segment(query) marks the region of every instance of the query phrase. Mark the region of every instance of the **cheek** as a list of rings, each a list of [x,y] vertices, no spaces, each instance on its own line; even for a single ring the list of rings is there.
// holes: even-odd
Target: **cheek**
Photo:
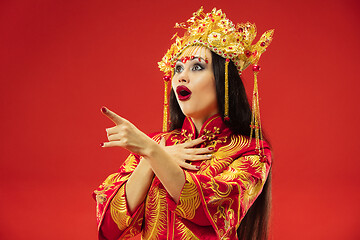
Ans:
[[[175,94],[176,92],[176,87],[174,79],[171,83],[170,88],[170,90],[173,90]]]
[[[198,86],[199,92],[200,90],[201,95],[205,97],[205,99],[211,100],[212,99],[216,99],[216,93],[215,80],[213,79],[211,79],[207,81],[202,81],[200,85]]]
[[[178,75],[174,75],[171,80],[170,83],[172,88],[175,90],[175,89],[179,84],[179,80]]]

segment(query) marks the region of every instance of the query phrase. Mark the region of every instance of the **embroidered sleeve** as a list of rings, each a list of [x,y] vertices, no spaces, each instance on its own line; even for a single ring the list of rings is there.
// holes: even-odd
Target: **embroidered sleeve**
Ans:
[[[186,182],[182,191],[178,205],[175,206],[173,211],[180,216],[189,220],[199,225],[212,225],[219,238],[226,239],[231,239],[236,235],[236,231],[247,211],[261,192],[269,171],[270,165],[270,161],[264,163],[260,161],[259,156],[255,155],[247,155],[239,158],[233,161],[226,169],[216,176],[211,176],[186,172]]]
[[[219,237],[230,237],[234,235],[242,219],[261,191],[266,180],[270,165],[260,161],[259,156],[253,155],[248,156],[240,157],[232,162],[225,171],[213,178],[208,177],[203,175],[199,176],[195,176],[198,180],[201,186],[202,194],[202,200],[204,203],[204,211],[208,212],[209,219],[213,226]]]
[[[174,211],[180,216],[187,219],[191,220],[195,217],[195,213],[201,203],[196,184],[189,173],[185,171],[185,175],[186,181],[182,190],[178,205],[176,207]]]
[[[141,232],[141,227],[144,215],[144,204],[143,202],[132,215],[128,209],[126,200],[125,189],[126,183],[120,187],[120,188],[111,201],[104,217],[103,222],[99,230],[99,235],[103,237],[102,239],[126,239],[135,236]]]
[[[125,189],[126,184],[124,184],[119,190],[112,200],[110,204],[110,211],[112,220],[117,224],[118,228],[122,231],[129,227],[138,214],[138,213],[143,211],[144,203],[141,204],[133,214],[130,214],[126,199]],[[141,216],[138,222],[140,222],[140,226],[136,226],[139,228],[141,227],[142,218]]]
[[[99,239],[121,239],[134,236],[141,231],[141,225],[144,214],[144,204],[141,204],[136,211],[132,214],[129,212],[126,200],[125,187],[128,179],[136,167],[139,161],[139,158],[131,154],[122,165],[118,173],[111,174],[99,187],[98,189],[94,191],[94,196],[97,202],[97,216]]]

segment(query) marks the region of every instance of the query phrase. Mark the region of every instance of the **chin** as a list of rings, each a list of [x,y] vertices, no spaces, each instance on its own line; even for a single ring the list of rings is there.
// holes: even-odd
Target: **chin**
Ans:
[[[180,105],[180,109],[181,109],[183,114],[188,117],[192,117],[192,116],[196,115],[196,111],[193,111],[195,110],[188,107],[185,107]]]
[[[215,114],[218,113],[217,106],[213,106],[199,109],[197,105],[197,108],[194,108],[194,105],[190,106],[190,104],[186,104],[189,102],[185,102],[180,104],[179,105],[183,113],[186,117],[197,118],[204,119],[202,118],[210,117]]]
[[[191,111],[187,111],[183,109],[181,109],[183,114],[187,117],[193,117],[195,114]]]

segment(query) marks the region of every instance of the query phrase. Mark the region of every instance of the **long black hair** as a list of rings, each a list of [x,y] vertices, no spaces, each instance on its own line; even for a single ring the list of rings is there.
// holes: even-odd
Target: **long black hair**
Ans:
[[[243,83],[239,75],[236,67],[231,60],[228,66],[229,96],[229,121],[225,121],[225,124],[231,129],[233,133],[246,136],[250,136],[251,109],[248,101]],[[238,238],[242,240],[253,240],[268,239],[268,229],[271,205],[271,168],[268,177],[261,193],[250,208],[243,219],[237,231],[238,233]],[[211,51],[212,57],[212,65],[215,79],[217,100],[220,116],[224,117],[225,75],[225,59]],[[185,117],[176,99],[175,93],[171,89],[170,98],[170,130],[178,129],[181,128]]]

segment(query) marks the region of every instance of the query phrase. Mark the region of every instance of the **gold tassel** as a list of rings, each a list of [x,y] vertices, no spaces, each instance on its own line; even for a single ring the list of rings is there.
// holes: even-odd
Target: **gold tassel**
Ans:
[[[229,101],[228,90],[229,86],[228,79],[228,67],[230,60],[228,59],[226,59],[225,64],[225,98],[224,115],[224,119],[225,121],[229,121],[230,120],[229,115]]]
[[[164,81],[164,100],[163,117],[163,132],[167,132],[168,130],[168,105],[169,107],[168,100],[168,82],[170,82],[171,78],[169,75],[166,75],[163,77]]]
[[[260,69],[261,68],[257,65],[253,65],[254,77],[254,86],[252,100],[252,107],[251,126],[250,124],[251,129],[250,136],[250,140],[249,145],[250,145],[252,138],[255,137],[256,145],[255,149],[258,154],[261,158],[264,158],[263,139],[261,127],[260,111],[259,102],[259,97],[258,86],[257,75]]]

